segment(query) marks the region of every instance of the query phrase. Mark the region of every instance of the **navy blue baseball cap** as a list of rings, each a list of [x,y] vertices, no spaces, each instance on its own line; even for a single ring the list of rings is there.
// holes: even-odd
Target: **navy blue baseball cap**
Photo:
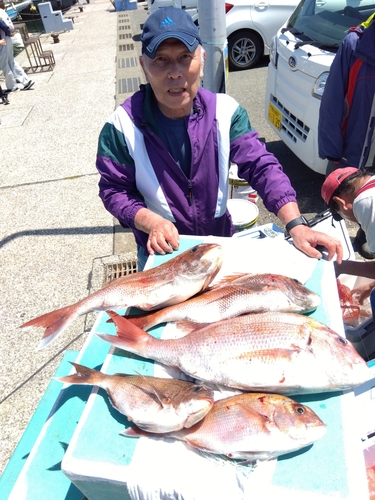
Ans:
[[[142,53],[148,56],[149,58],[154,59],[158,48],[161,43],[167,39],[174,38],[179,40],[184,43],[187,48],[190,52],[194,52],[201,42],[198,28],[194,23],[190,15],[183,9],[172,7],[163,7],[154,12],[146,21],[143,27],[143,31],[141,36],[142,46]]]

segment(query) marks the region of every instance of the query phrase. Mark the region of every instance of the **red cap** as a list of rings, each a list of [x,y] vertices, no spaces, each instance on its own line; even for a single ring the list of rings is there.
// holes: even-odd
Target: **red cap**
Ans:
[[[330,174],[328,176],[325,180],[322,186],[321,191],[321,195],[326,204],[329,205],[330,202],[333,195],[336,190],[340,185],[346,178],[354,173],[358,172],[358,169],[354,167],[347,167],[341,168],[335,170]]]

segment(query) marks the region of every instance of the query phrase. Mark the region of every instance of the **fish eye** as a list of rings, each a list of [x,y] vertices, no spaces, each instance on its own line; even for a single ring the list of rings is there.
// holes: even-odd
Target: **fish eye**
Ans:
[[[305,412],[303,407],[300,406],[296,408],[296,411],[300,414],[304,414]]]
[[[193,247],[191,250],[192,252],[196,252],[197,250],[197,246]]]
[[[293,280],[292,278],[293,282],[298,283],[296,284],[300,284],[302,283],[298,280],[293,278]]]
[[[347,340],[345,338],[339,337],[339,341],[342,345],[346,345],[347,344]]]
[[[203,388],[202,386],[196,386],[193,388],[193,392],[201,392]]]

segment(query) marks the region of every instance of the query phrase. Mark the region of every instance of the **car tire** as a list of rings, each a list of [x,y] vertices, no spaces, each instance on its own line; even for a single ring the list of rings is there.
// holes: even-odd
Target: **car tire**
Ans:
[[[229,65],[231,69],[240,70],[249,69],[256,65],[263,53],[263,44],[259,36],[255,32],[248,30],[239,30],[228,37],[228,49]]]

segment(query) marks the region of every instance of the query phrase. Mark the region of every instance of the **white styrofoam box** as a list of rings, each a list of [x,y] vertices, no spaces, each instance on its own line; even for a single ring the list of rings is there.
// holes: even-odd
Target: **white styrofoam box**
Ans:
[[[357,407],[356,420],[356,424],[360,432],[360,435],[363,440],[368,440],[369,436],[375,432],[375,360],[368,361],[369,368],[372,372],[372,376],[369,380],[357,387],[353,390]]]

